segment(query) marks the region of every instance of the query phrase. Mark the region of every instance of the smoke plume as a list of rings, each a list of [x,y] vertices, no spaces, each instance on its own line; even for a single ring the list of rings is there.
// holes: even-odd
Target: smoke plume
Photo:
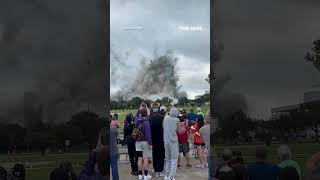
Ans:
[[[159,56],[152,60],[148,63],[142,60],[136,76],[131,85],[121,88],[121,90],[111,95],[111,99],[118,100],[129,100],[134,97],[141,97],[141,98],[154,100],[159,98],[168,97],[173,99],[177,99],[181,97],[187,96],[186,92],[180,90],[181,86],[178,86],[179,77],[176,70],[176,66],[178,59],[174,55],[172,51],[168,50],[166,54],[162,56]]]
[[[214,100],[213,102],[214,112],[214,116],[220,119],[220,121],[224,117],[233,113],[240,110],[244,112],[247,112],[248,108],[246,99],[244,95],[239,93],[236,93],[226,90],[226,86],[231,80],[232,82],[232,78],[229,73],[221,73],[219,74],[215,74],[215,78],[212,83],[214,84],[210,87],[213,88],[214,95],[213,93]],[[214,68],[218,68],[219,64],[219,62],[223,59],[223,55],[222,52],[224,48],[223,44],[219,42],[215,39],[213,47],[214,47],[214,56],[213,54],[214,60]]]
[[[91,111],[101,112],[105,106],[107,96],[105,90],[107,72],[106,61],[102,54],[102,36],[103,32],[102,23],[102,15],[99,0],[58,0],[54,1],[44,0],[25,0],[21,1],[13,0],[2,0],[0,3],[0,75],[1,85],[0,92],[1,96],[0,107],[0,116],[7,121],[25,124],[29,123],[25,120],[24,113],[26,104],[34,104],[34,107],[41,116],[41,120],[54,123],[68,120],[71,114],[83,110],[87,110],[88,104]],[[27,94],[32,94],[33,98],[27,98]]]

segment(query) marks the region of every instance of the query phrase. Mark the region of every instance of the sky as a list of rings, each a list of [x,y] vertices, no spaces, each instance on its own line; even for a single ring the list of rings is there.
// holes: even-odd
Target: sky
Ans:
[[[0,119],[4,113],[9,116],[24,115],[20,112],[25,92],[31,92],[37,96],[37,103],[54,107],[55,108],[45,108],[54,114],[62,114],[66,111],[71,112],[87,109],[87,102],[102,109],[106,103],[106,91],[105,86],[107,71],[107,62],[103,60],[103,54],[106,50],[102,50],[102,33],[105,33],[102,24],[102,14],[100,10],[100,0],[58,0],[54,1],[48,0],[17,1],[11,0],[2,0],[0,3],[0,80],[1,84],[0,91]],[[61,109],[54,112],[56,107]],[[21,117],[15,119],[21,120]]]
[[[178,84],[182,90],[187,92],[189,98],[194,98],[195,95],[204,94],[205,90],[209,90],[209,84],[204,80],[210,72],[210,9],[209,0],[202,0],[200,4],[198,0],[177,0],[173,1],[167,0],[156,0],[152,1],[144,0],[111,0],[110,11],[110,43],[111,49],[110,66],[110,90],[111,94],[125,87],[128,83],[128,81],[132,81],[139,70],[140,61],[143,59],[147,62],[155,57],[163,55],[168,49],[173,50],[175,56],[179,58],[177,65],[177,70],[180,77]],[[179,30],[178,26],[202,26],[202,31],[185,31]],[[135,27],[140,25],[144,30],[123,30],[122,27]]]
[[[224,44],[223,58],[217,66],[217,73],[230,73],[232,80],[227,84],[226,88],[230,91],[243,94],[247,99],[250,115],[257,117],[270,117],[270,108],[281,106],[296,104],[303,101],[303,93],[310,90],[318,90],[311,87],[320,83],[320,73],[310,64],[304,60],[304,55],[312,46],[312,42],[316,39],[320,39],[320,1],[312,0],[299,1],[291,0],[244,0],[240,1],[236,0],[224,0],[216,2],[215,15],[217,20],[215,28],[217,39]]]

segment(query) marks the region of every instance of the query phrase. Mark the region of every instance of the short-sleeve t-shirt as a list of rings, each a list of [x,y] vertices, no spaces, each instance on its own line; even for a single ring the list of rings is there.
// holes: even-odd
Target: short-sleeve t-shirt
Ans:
[[[178,133],[177,131],[178,139],[179,144],[183,144],[188,142],[188,133],[187,135],[188,129],[188,124],[185,122],[179,122]]]

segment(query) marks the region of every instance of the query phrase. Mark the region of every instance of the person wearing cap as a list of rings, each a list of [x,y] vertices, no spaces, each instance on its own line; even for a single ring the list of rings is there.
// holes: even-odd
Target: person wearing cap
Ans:
[[[164,147],[163,134],[163,128],[162,124],[163,122],[164,116],[160,114],[160,107],[159,109],[160,104],[158,103],[153,103],[151,116],[150,114],[149,118],[150,122],[151,134],[153,145],[153,164],[155,175],[155,177],[164,176],[163,172],[164,168],[165,151]]]
[[[180,122],[179,123],[178,133],[179,151],[178,162],[178,166],[176,167],[180,168],[181,167],[180,162],[180,153],[183,153],[183,155],[186,159],[187,163],[186,166],[187,168],[191,168],[192,166],[190,162],[189,148],[188,135],[189,127],[187,123],[184,118],[183,114],[179,114],[179,116],[178,117]]]
[[[175,180],[176,171],[177,167],[177,161],[179,152],[178,145],[178,138],[177,134],[179,125],[179,119],[177,118],[179,114],[179,111],[174,107],[172,107],[168,115],[166,115],[163,121],[163,127],[164,131],[163,134],[165,149],[166,166],[165,171],[165,175],[164,180]]]

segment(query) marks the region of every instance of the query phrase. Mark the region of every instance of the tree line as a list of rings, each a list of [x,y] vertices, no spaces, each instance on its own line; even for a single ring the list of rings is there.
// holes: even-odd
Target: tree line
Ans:
[[[224,117],[220,117],[219,122],[219,128],[214,135],[214,139],[223,142],[227,141],[231,143],[247,142],[258,141],[271,141],[271,138],[279,142],[288,142],[294,135],[295,139],[299,137],[305,140],[306,136],[304,132],[307,130],[313,131],[314,135],[314,141],[319,142],[320,131],[319,127],[320,121],[320,106],[313,106],[313,109],[301,109],[276,116],[269,119],[263,119],[253,118],[248,115],[242,111],[237,111]]]
[[[121,100],[115,101],[117,100],[112,100],[110,105],[112,110],[123,109],[135,109],[139,107],[142,102],[152,103],[150,99],[143,99],[139,97],[135,97],[131,99],[126,101],[127,100]],[[192,100],[185,97],[178,98],[178,101],[177,106],[183,107],[188,106],[202,106],[210,102],[210,95],[209,94],[205,94],[198,96]],[[173,101],[174,100],[168,97],[164,97],[160,99],[155,100],[157,101],[161,104],[166,106],[170,106],[170,105]]]
[[[76,149],[78,150],[89,149],[95,146],[97,139],[99,130],[107,124],[107,120],[106,117],[100,117],[96,114],[92,112],[79,112],[71,117],[69,121],[57,124],[49,123],[38,122],[37,125],[31,128],[26,128],[19,124],[8,124],[0,123],[0,152],[5,153],[12,146],[16,146],[18,151],[22,152],[35,151],[43,150],[49,148],[52,150],[65,150],[65,141],[68,140],[70,141],[70,148]]]

